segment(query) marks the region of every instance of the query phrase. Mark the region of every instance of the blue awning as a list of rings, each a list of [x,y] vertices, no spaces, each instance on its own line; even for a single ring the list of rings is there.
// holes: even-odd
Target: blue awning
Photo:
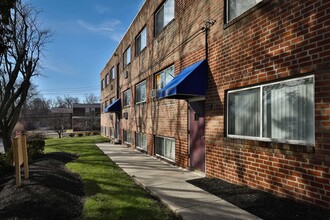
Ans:
[[[111,112],[120,112],[121,110],[121,103],[120,99],[118,99],[116,100],[104,109],[105,114],[106,113]]]
[[[204,96],[206,95],[207,77],[207,65],[206,60],[202,60],[184,69],[175,77],[167,85],[157,92],[158,99],[162,99],[166,98],[171,99],[185,99],[185,100],[196,97]]]

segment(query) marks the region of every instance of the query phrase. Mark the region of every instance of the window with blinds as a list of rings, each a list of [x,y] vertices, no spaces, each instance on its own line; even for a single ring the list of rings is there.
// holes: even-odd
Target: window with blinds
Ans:
[[[239,90],[228,91],[227,96],[227,136],[232,137],[264,140],[268,141],[285,142],[299,144],[314,144],[315,134],[314,127],[314,76],[298,78]]]

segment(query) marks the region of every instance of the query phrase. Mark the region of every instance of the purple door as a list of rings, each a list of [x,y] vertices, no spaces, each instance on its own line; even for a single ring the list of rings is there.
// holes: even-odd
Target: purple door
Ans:
[[[205,172],[205,120],[205,101],[198,101],[194,102],[189,102],[190,108],[189,116],[190,138],[190,168],[199,170],[203,172]]]

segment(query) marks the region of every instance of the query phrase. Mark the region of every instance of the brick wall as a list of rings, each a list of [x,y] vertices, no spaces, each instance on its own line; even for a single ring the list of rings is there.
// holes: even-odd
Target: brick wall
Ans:
[[[206,128],[206,172],[207,176],[220,178],[234,183],[247,185],[257,188],[282,196],[311,203],[330,208],[330,184],[329,180],[330,150],[329,146],[330,140],[329,106],[330,96],[329,78],[330,34],[330,19],[329,14],[330,2],[322,1],[274,1],[267,1],[251,10],[251,12],[227,24],[221,23],[222,30],[221,36],[210,44],[210,67],[208,96],[206,102],[207,123]],[[247,140],[229,138],[225,136],[226,98],[225,94],[230,89],[265,83],[287,78],[307,75],[314,74],[315,78],[315,127],[316,135],[315,146],[306,146]]]
[[[330,56],[330,18],[329,14],[330,2],[309,0],[305,1],[295,0],[265,0],[242,15],[226,24],[225,20],[224,1],[214,0],[175,0],[175,18],[155,37],[153,16],[163,0],[148,0],[144,5],[121,42],[101,73],[102,80],[112,67],[120,63],[120,97],[123,98],[123,91],[131,88],[131,106],[122,110],[129,112],[129,120],[121,119],[120,123],[121,129],[131,130],[134,143],[135,132],[147,133],[148,154],[154,155],[154,135],[176,138],[176,164],[185,168],[189,166],[188,154],[187,113],[187,105],[186,101],[170,100],[153,101],[150,94],[154,86],[154,74],[171,65],[175,65],[175,74],[179,73],[182,69],[200,60],[205,58],[205,35],[200,30],[206,20],[213,19],[217,21],[210,30],[208,38],[209,49],[208,60],[210,71],[208,75],[208,85],[206,101],[206,175],[257,188],[282,196],[319,205],[328,208],[330,203],[330,115],[330,64],[329,60]],[[315,145],[308,146],[238,139],[226,137],[226,94],[228,90],[266,83],[306,75],[315,75]],[[147,103],[134,105],[135,85],[145,79],[147,83]],[[147,26],[147,46],[137,57],[135,54],[134,39],[144,26]],[[111,91],[107,86],[101,93],[102,102],[116,96],[117,83]],[[122,55],[129,45],[131,46],[131,64],[124,68]],[[113,122],[108,119],[107,114],[101,114],[102,126],[112,126]],[[128,71],[128,78],[124,78],[124,71]]]

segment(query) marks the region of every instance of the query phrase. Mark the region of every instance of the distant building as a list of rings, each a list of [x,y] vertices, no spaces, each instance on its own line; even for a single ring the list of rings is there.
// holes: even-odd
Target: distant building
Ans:
[[[92,104],[73,104],[72,111],[72,125],[73,131],[99,131],[100,129],[100,103],[96,103]]]
[[[51,116],[49,122],[51,127],[55,125],[60,125],[64,127],[66,129],[71,129],[72,127],[72,108],[62,108],[54,107],[52,108],[51,109]]]

